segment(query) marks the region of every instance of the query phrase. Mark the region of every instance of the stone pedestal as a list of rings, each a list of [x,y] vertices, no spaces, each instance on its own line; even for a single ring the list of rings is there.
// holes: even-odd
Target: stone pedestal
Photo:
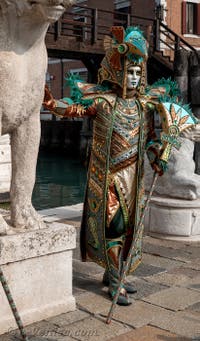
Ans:
[[[14,301],[15,301],[24,325],[26,325],[66,312],[75,310],[75,300],[72,294],[72,251],[75,247],[75,239],[76,235],[75,228],[69,225],[57,223],[53,223],[46,229],[38,230],[7,236],[0,237],[0,265],[8,282]],[[0,282],[0,334],[5,333],[17,327]]]
[[[11,175],[11,155],[10,140],[9,135],[4,135],[0,137],[0,199],[1,197],[1,193],[8,193],[10,189]]]
[[[145,219],[145,228],[148,233],[153,236],[165,239],[200,241],[200,199],[194,200],[185,200],[169,198],[165,198],[153,196],[151,200],[149,208],[148,213]]]

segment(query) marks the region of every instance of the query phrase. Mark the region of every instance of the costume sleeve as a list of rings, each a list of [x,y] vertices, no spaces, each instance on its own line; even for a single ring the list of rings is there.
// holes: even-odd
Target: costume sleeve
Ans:
[[[164,149],[161,140],[156,134],[154,126],[154,113],[156,109],[155,105],[151,103],[147,103],[147,135],[146,152],[151,166],[153,170],[157,172],[160,176],[167,170],[167,166],[166,162],[162,161],[160,158],[162,154]]]
[[[44,96],[43,105],[45,108],[49,110],[57,116],[62,117],[66,117],[71,118],[75,117],[94,116],[96,115],[96,104],[94,99],[93,103],[88,106],[82,105],[84,104],[74,103],[70,98],[66,98],[59,100],[54,99],[53,95],[52,94],[47,86],[45,86],[45,92]]]

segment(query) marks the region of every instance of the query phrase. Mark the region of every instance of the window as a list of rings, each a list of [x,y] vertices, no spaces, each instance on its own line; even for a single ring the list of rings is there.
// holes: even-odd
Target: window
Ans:
[[[129,9],[130,11],[130,5],[131,7],[130,2],[131,4],[130,0],[116,0],[114,1],[115,9],[116,10],[121,12],[122,11],[128,13]]]
[[[196,4],[192,3],[186,3],[186,32],[190,34],[194,34],[195,32],[195,12],[196,12],[195,10]]]
[[[191,34],[200,35],[200,5],[199,1],[183,1],[182,4],[182,33],[185,34]]]

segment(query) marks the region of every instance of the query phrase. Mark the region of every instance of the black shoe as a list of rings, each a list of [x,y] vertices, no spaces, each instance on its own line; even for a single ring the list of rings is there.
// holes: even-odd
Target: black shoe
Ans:
[[[124,292],[125,293],[120,293],[119,298],[118,296],[117,304],[121,306],[128,306],[132,304],[132,303],[129,299],[129,298],[127,294],[125,289]],[[110,291],[110,289],[108,292],[110,297],[111,297],[112,300],[114,297],[114,296]]]
[[[124,285],[124,289],[125,289],[127,293],[133,294],[137,292],[137,290],[131,283],[127,282],[125,282]],[[102,282],[105,286],[109,286],[109,278],[107,270],[106,272],[105,270]]]

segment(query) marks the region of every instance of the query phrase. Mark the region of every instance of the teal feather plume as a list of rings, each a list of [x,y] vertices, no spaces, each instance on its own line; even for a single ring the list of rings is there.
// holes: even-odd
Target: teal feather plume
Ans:
[[[84,106],[84,108],[86,108],[90,107],[93,103],[94,100],[92,99],[84,99],[83,97],[84,95],[81,90],[78,86],[79,81],[80,82],[84,83],[86,81],[82,79],[78,73],[66,73],[65,81],[65,87],[70,87],[70,94],[71,98],[75,104],[80,104]],[[97,92],[105,92],[110,90],[110,86],[107,84],[103,85],[95,85],[94,87],[94,91]]]

